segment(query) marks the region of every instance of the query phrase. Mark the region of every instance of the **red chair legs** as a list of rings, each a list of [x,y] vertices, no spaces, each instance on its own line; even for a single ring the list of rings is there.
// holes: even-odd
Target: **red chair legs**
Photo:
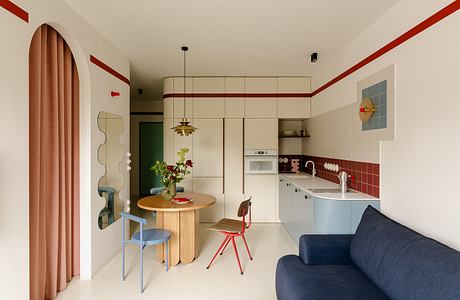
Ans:
[[[207,267],[208,270],[209,268],[216,257],[217,255],[220,251],[224,245],[225,244],[229,241],[230,237],[227,235],[217,251],[213,257],[211,261]]]
[[[232,236],[231,238],[234,249],[234,250],[236,257],[239,267],[241,275],[243,275],[243,272],[239,258],[238,252],[235,241],[234,242],[234,237]]]
[[[250,258],[250,260],[254,260],[253,259],[248,246],[245,238],[244,234],[241,235],[247,250],[248,254]]]
[[[224,247],[220,253],[220,255],[223,255],[223,253],[225,250],[230,241],[230,239],[227,239],[227,241]]]
[[[243,275],[243,272],[236,244],[234,238],[237,236],[241,236],[242,238],[248,253],[250,260],[254,260],[253,259],[246,241],[244,234],[237,234],[233,235],[227,234],[224,240],[214,255],[211,261],[207,267],[208,270],[219,252],[221,256],[222,255],[231,240],[234,250],[235,254],[241,274]]]

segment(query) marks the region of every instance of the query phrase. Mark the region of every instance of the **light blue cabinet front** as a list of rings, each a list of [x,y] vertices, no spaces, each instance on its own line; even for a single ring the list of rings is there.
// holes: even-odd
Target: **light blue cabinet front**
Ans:
[[[350,233],[351,223],[350,201],[336,200],[325,199],[314,197],[314,232],[321,234],[346,234]]]
[[[294,185],[284,178],[280,177],[279,182],[279,218],[282,224],[297,245],[301,235],[306,234],[354,234],[361,219],[363,212],[369,204],[380,211],[380,205],[379,201],[363,200],[336,200],[314,197],[310,194]]]
[[[351,201],[351,233],[355,233],[358,226],[361,220],[363,214],[368,205],[370,205],[376,209],[380,211],[380,202],[378,201]]]
[[[297,244],[301,235],[307,233],[313,233],[313,215],[314,217],[313,201],[312,197],[304,191],[298,188],[294,187],[293,200],[293,205],[292,232],[291,236]]]

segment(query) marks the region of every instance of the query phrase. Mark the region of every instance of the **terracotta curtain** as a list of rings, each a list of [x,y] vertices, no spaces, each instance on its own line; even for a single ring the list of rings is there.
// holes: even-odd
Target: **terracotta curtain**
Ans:
[[[58,291],[65,289],[68,281],[74,276],[79,274],[80,261],[79,252],[79,101],[79,83],[77,69],[71,51],[62,37],[51,26],[43,25],[36,32],[33,37],[29,55],[29,88],[30,92],[29,115],[29,228],[30,250],[30,300],[54,299]]]

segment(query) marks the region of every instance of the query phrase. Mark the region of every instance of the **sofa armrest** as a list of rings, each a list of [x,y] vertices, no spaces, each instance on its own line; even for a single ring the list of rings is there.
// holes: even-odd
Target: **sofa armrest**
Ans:
[[[352,239],[354,235],[302,235],[299,240],[299,255],[302,261],[306,264],[314,264],[318,265],[327,264],[353,264],[350,255],[350,247]]]

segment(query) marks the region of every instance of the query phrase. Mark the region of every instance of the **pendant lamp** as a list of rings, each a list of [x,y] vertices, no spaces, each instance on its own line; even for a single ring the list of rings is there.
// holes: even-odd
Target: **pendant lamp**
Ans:
[[[183,93],[184,97],[184,115],[182,119],[183,120],[178,123],[180,124],[172,128],[176,133],[182,136],[187,136],[193,133],[193,132],[198,129],[192,126],[191,126],[186,117],[186,79],[187,81],[186,74],[186,52],[188,51],[188,47],[182,45],[181,50],[183,51],[184,55],[184,89]]]

